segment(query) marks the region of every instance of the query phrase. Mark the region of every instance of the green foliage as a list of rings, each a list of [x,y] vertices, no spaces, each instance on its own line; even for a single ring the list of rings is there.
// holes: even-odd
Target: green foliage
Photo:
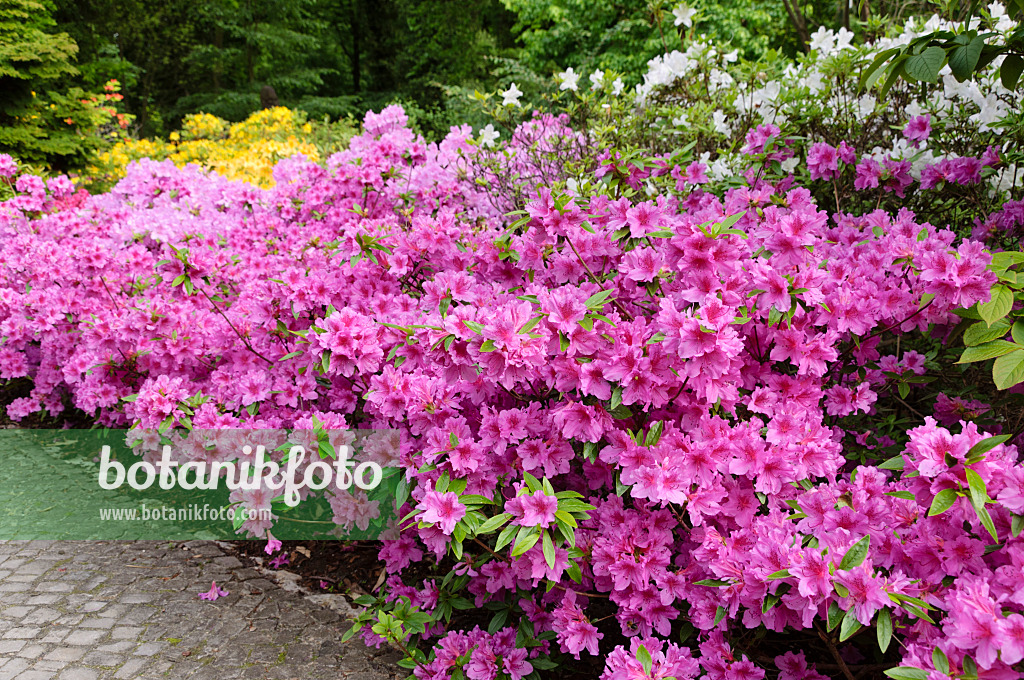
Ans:
[[[85,80],[115,76],[124,82],[127,108],[136,115],[142,136],[164,133],[176,127],[186,114],[201,111],[238,123],[261,107],[261,88],[272,86],[281,105],[306,111],[311,118],[339,120],[402,99],[425,111],[423,132],[444,134],[457,118],[446,113],[451,99],[444,87],[453,84],[474,87],[493,85],[487,57],[500,54],[512,46],[511,18],[497,0],[247,0],[56,0],[60,24],[80,45]]]
[[[951,0],[947,12],[963,14],[960,30],[933,31],[920,36],[906,45],[881,52],[872,67],[863,74],[862,87],[879,83],[881,96],[885,95],[898,78],[909,81],[936,82],[943,67],[948,65],[954,78],[959,82],[975,78],[999,57],[1003,57],[999,70],[1001,82],[1006,89],[1013,90],[1022,83],[1021,75],[1024,70],[1024,24],[1006,36],[993,32],[980,32],[971,21],[978,18],[978,2]],[[1024,0],[1008,0],[1010,11],[1024,12]]]
[[[107,117],[97,110],[90,95],[79,88],[64,89],[63,84],[66,78],[78,73],[72,61],[77,51],[74,41],[65,33],[53,34],[46,32],[54,23],[47,6],[36,0],[0,0],[0,99],[0,152],[8,153],[23,161],[48,165],[63,169],[82,164],[93,149],[100,147],[101,141],[94,133]]]
[[[994,254],[990,268],[998,277],[998,281],[992,286],[988,302],[978,304],[962,313],[968,325],[964,331],[963,341],[966,346],[958,363],[963,364],[992,361],[992,380],[998,390],[1006,390],[1024,382],[1024,310],[1014,308],[1018,302],[1024,301],[1024,253],[1007,251]]]

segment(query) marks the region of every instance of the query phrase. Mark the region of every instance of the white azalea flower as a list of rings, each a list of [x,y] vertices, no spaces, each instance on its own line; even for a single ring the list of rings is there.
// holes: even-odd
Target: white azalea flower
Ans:
[[[501,92],[503,97],[502,106],[517,106],[520,104],[519,100],[523,93],[518,88],[515,82],[510,85],[509,89]]]
[[[565,91],[569,90],[574,91],[578,91],[578,82],[580,75],[576,73],[572,67],[569,67],[568,69],[557,76],[560,82],[560,90]]]
[[[731,134],[732,128],[726,121],[726,117],[723,111],[717,109],[712,116],[713,127],[716,132],[726,135]]]
[[[686,3],[678,5],[673,11],[673,14],[675,18],[674,25],[677,26],[683,25],[688,28],[693,26],[693,16],[697,13],[697,9],[689,7]]]
[[[495,141],[500,137],[500,132],[494,129],[493,124],[489,124],[481,130],[479,136],[479,141],[481,145],[488,147],[493,146]]]
[[[598,89],[602,86],[605,74],[603,70],[598,69],[593,72],[589,77],[589,79],[592,84],[592,89]]]
[[[612,92],[613,96],[617,96],[621,94],[624,88],[624,84],[621,78],[616,78],[612,84]]]
[[[825,54],[829,53],[833,50],[835,39],[834,35],[832,31],[823,26],[818,28],[815,32],[811,34],[811,41],[809,45],[811,50],[816,50]]]
[[[836,48],[838,52],[844,49],[849,49],[853,48],[852,41],[854,34],[843,26],[839,30],[836,36]]]

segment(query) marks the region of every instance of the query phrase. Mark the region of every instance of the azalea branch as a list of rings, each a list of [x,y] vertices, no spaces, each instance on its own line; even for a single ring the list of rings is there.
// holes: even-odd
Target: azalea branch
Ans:
[[[254,348],[248,340],[244,337],[211,297],[201,287],[195,288],[203,295],[212,306],[215,311],[222,317],[248,350],[256,356],[272,366],[276,363],[269,359]]]
[[[837,648],[832,640],[817,624],[815,627],[818,632],[819,636],[825,643],[836,662],[839,669],[847,680],[856,680],[845,661],[839,653]]]
[[[566,241],[593,282],[598,285],[602,285],[593,272],[583,259],[569,237],[565,235]],[[624,316],[630,321],[633,321],[633,316],[614,298],[610,301],[620,312]]]

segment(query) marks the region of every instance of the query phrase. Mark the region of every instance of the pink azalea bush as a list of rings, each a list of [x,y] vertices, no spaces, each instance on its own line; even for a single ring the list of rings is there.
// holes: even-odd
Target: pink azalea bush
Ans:
[[[919,219],[909,209],[850,212],[823,205],[782,166],[794,153],[778,126],[759,123],[746,133],[740,183],[710,185],[702,167],[664,157],[637,164],[631,150],[595,149],[561,117],[535,114],[496,150],[479,145],[465,126],[434,145],[412,134],[400,108],[366,116],[363,133],[322,167],[297,157],[277,165],[275,188],[263,190],[167,163],[139,162],[110,193],[83,199],[58,182],[21,176],[17,196],[0,207],[0,377],[24,391],[6,410],[12,419],[76,408],[105,425],[162,429],[383,428],[398,430],[401,523],[386,536],[380,553],[389,577],[352,629],[370,644],[395,643],[418,679],[522,679],[598,656],[602,678],[814,679],[825,671],[901,667],[902,678],[1018,678],[1024,653],[1024,469],[1011,436],[975,424],[986,405],[955,395],[917,412],[961,311],[987,299],[995,279],[984,244]],[[815,181],[847,172],[867,191],[905,192],[906,167],[861,157],[854,145],[821,142],[811,147],[805,169]],[[671,186],[637,192],[657,177],[672,178]],[[348,522],[353,509],[337,506],[334,520]],[[928,123],[909,121],[922,140]],[[270,526],[245,525],[266,539]]]

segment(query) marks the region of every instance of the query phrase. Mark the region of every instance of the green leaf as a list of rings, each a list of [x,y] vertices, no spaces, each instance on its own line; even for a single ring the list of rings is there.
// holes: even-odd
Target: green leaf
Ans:
[[[396,508],[400,510],[410,495],[410,487],[408,482],[403,475],[399,480],[396,490]]]
[[[470,330],[478,334],[482,334],[484,329],[482,324],[475,322],[467,320],[463,320],[462,323]]]
[[[961,357],[956,363],[961,364],[977,362],[1003,356],[1020,349],[1020,346],[1003,340],[995,340],[984,344],[973,347],[966,348]]]
[[[1011,336],[1014,342],[1020,345],[1024,345],[1024,320],[1018,320],[1013,325],[1011,329]]]
[[[1011,535],[1016,538],[1021,534],[1022,529],[1024,529],[1024,515],[1013,514],[1011,522]]]
[[[985,44],[984,39],[980,36],[975,36],[968,44],[959,46],[952,51],[949,55],[948,63],[953,74],[958,82],[963,82],[971,77],[976,67],[983,48]]]
[[[928,516],[934,516],[939,515],[947,511],[956,501],[959,496],[956,490],[952,489],[944,489],[935,496],[928,512]]]
[[[645,438],[645,445],[649,447],[657,444],[661,437],[664,425],[664,421],[658,421],[652,424]]]
[[[985,480],[980,477],[982,476],[970,468],[967,468],[967,483],[968,487],[971,492],[971,502],[975,508],[983,508],[988,501],[988,491],[985,485]]]
[[[585,306],[589,309],[596,310],[600,310],[605,302],[614,291],[610,289],[598,292],[588,298],[585,302]]]
[[[862,625],[856,618],[853,607],[847,611],[842,621],[840,628],[839,640],[844,641],[848,639],[860,629]]]
[[[492,634],[504,627],[509,615],[509,610],[503,609],[495,613],[495,614],[488,626],[488,632]]]
[[[928,680],[929,672],[922,669],[911,667],[904,667],[900,667],[892,668],[884,671],[885,675],[896,680]]]
[[[652,671],[652,658],[650,653],[643,645],[639,645],[636,655],[636,659],[641,663],[645,676],[650,676]]]
[[[940,648],[937,647],[933,649],[932,656],[933,664],[935,668],[945,675],[949,675],[949,662],[947,657],[945,654]]]
[[[521,527],[517,525],[510,525],[504,528],[499,535],[494,549],[496,553],[501,550],[512,542],[513,538]]]
[[[830,631],[834,630],[839,624],[845,613],[840,608],[837,602],[833,601],[829,605],[827,612],[827,630]]]
[[[994,322],[1006,316],[1012,310],[1014,299],[1013,293],[1009,288],[1002,284],[994,284],[990,292],[991,296],[989,301],[978,305],[978,311],[982,319],[990,325]]]
[[[609,411],[614,411],[622,402],[622,395],[623,389],[621,386],[617,386],[613,391],[610,400],[609,407]]]
[[[1006,441],[1010,439],[1011,435],[999,435],[984,439],[970,448],[967,454],[967,458],[970,459],[980,456]]]
[[[971,347],[979,345],[1002,338],[1006,335],[1011,325],[1004,319],[996,320],[992,325],[985,322],[976,323],[972,325],[964,332],[963,341],[966,346]]]
[[[891,641],[893,631],[890,611],[887,606],[879,611],[876,626],[877,639],[880,650],[884,653],[887,649]]]
[[[1024,57],[1015,54],[1005,55],[1004,60],[1000,68],[1000,78],[1003,86],[1008,90],[1013,91],[1017,86],[1019,82],[1021,74],[1024,70]]]
[[[841,570],[849,570],[858,566],[864,562],[868,554],[870,542],[870,536],[865,536],[850,547],[842,559],[838,568]]]
[[[774,572],[767,577],[766,580],[775,580],[787,578],[791,576],[791,574],[788,569],[783,569],[778,571]]]
[[[509,513],[501,513],[492,517],[487,520],[477,528],[476,533],[478,535],[488,534],[496,530],[510,520],[513,516]]]
[[[554,544],[548,531],[542,531],[542,549],[545,560],[549,568],[553,569],[555,565],[555,561],[556,557]]]
[[[859,90],[870,89],[884,71],[883,64],[899,52],[899,48],[891,48],[878,53],[871,63],[862,73],[859,83]]]
[[[991,516],[985,507],[974,505],[974,508],[981,523],[992,538],[994,542],[998,543],[999,541],[998,534]]]
[[[703,579],[698,581],[694,582],[694,585],[704,586],[711,587],[723,587],[731,584],[727,581],[719,579]]]
[[[904,64],[904,69],[908,77],[915,80],[936,83],[940,71],[946,60],[946,53],[941,47],[933,46],[924,50],[919,54],[909,56]]]
[[[511,553],[513,557],[517,557],[527,552],[536,544],[540,537],[540,531],[535,527],[521,527],[516,539],[515,545]]]
[[[894,470],[903,470],[905,466],[905,462],[901,454],[885,461],[878,466],[879,469]]]
[[[545,317],[542,316],[535,316],[529,320],[518,329],[517,333],[522,334],[529,333],[532,329],[536,327],[540,321]]]
[[[719,234],[723,232],[723,230],[728,230],[746,215],[747,211],[746,211],[728,216],[720,222],[715,225],[712,232],[714,234]]]
[[[1002,390],[1010,388],[1024,381],[1024,349],[1016,349],[1016,350],[1003,356],[998,357],[994,363],[993,368],[993,378],[996,388]]]
[[[725,616],[727,612],[726,608],[722,606],[719,606],[716,611],[716,613],[714,621],[713,626],[717,627],[717,626]]]

